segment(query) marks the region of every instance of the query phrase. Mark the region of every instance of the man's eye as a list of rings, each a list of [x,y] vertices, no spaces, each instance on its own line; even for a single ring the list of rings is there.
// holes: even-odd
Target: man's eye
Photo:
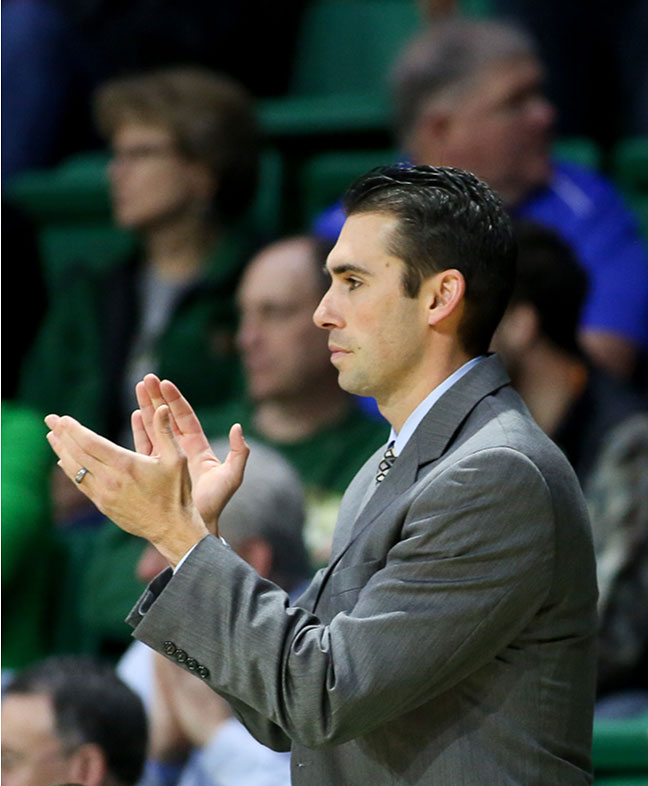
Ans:
[[[346,281],[349,290],[352,291],[358,288],[361,284],[361,283],[358,279],[352,278],[347,278]]]

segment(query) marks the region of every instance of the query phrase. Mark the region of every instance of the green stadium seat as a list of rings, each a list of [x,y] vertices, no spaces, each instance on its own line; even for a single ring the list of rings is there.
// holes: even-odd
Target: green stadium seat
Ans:
[[[298,38],[292,83],[287,96],[261,101],[261,123],[269,137],[377,131],[388,131],[390,120],[386,80],[389,68],[404,43],[422,24],[417,4],[400,0],[313,0],[305,10]]]
[[[636,137],[623,140],[617,144],[613,153],[613,177],[620,188],[628,192],[636,192],[648,194],[648,137]]]
[[[303,210],[302,221],[307,227],[316,215],[339,199],[354,179],[376,166],[393,163],[398,160],[398,153],[394,149],[355,150],[325,152],[314,155],[307,160],[300,170],[299,185]]]
[[[612,166],[611,173],[615,182],[624,194],[639,220],[644,237],[648,243],[648,137],[636,137],[622,140],[617,144],[612,154]]]
[[[648,786],[648,713],[635,718],[613,720],[603,719],[596,719],[594,725],[592,755],[595,777],[595,786],[628,786],[641,784]]]
[[[602,167],[602,153],[599,147],[592,139],[585,137],[567,137],[556,140],[551,151],[557,159],[581,165],[595,170],[600,171]]]
[[[107,152],[99,151],[72,156],[57,167],[46,170],[29,171],[17,177],[7,187],[7,197],[31,217],[37,228],[48,277],[55,277],[62,267],[77,259],[82,259],[88,264],[102,270],[117,258],[124,256],[132,247],[132,239],[129,233],[121,231],[112,225],[106,168],[108,161]]]

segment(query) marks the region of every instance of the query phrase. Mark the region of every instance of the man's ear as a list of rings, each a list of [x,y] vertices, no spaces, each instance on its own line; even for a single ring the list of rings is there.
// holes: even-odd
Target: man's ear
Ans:
[[[463,312],[464,298],[466,286],[463,274],[458,269],[447,269],[433,276],[422,285],[427,288],[426,299],[428,325],[435,326],[446,320],[452,318],[458,322]]]
[[[99,746],[94,743],[85,743],[78,748],[72,755],[70,778],[72,782],[81,784],[84,786],[101,786],[105,783],[107,774],[107,764],[105,755]]]

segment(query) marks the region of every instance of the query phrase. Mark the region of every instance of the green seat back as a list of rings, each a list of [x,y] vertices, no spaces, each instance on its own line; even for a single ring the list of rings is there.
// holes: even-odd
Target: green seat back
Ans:
[[[388,69],[404,43],[421,24],[417,3],[400,0],[314,0],[305,10],[302,26],[299,34],[291,92],[296,95],[321,95],[382,92]]]
[[[597,776],[644,776],[644,783],[648,784],[648,714],[638,717],[618,720],[596,719],[594,724],[592,754],[594,770]]]
[[[313,0],[305,10],[298,37],[291,88],[286,96],[263,100],[260,105],[262,126],[270,138],[368,132],[388,133],[390,124],[390,106],[387,81],[389,69],[404,44],[422,25],[417,3],[405,0]]]
[[[318,213],[330,206],[340,198],[348,186],[358,177],[376,166],[394,163],[398,160],[398,154],[392,149],[380,149],[382,150],[338,151],[326,152],[312,156],[303,166],[300,175],[300,188],[302,196],[304,225],[308,225]]]
[[[648,244],[648,137],[636,137],[620,141],[613,152],[612,161],[612,175],[615,182],[624,194],[639,221],[644,238]]]
[[[591,139],[586,137],[565,137],[557,140],[553,145],[552,152],[557,159],[573,163],[599,171],[602,169],[602,154],[600,149],[596,143]]]

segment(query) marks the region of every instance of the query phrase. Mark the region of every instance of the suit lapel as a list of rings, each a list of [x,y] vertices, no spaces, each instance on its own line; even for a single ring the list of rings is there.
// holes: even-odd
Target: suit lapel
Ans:
[[[342,528],[342,537],[335,539],[335,547],[327,574],[353,541],[380,515],[388,512],[389,507],[414,484],[419,474],[420,468],[440,458],[446,451],[461,425],[480,400],[511,382],[497,356],[491,354],[463,377],[436,402],[420,424],[384,480],[377,488],[363,509],[355,517],[355,510],[349,510],[349,517],[341,514],[338,526]],[[367,464],[363,471],[370,472],[373,479],[378,461],[373,469]],[[348,519],[351,515],[355,519],[351,526]]]

